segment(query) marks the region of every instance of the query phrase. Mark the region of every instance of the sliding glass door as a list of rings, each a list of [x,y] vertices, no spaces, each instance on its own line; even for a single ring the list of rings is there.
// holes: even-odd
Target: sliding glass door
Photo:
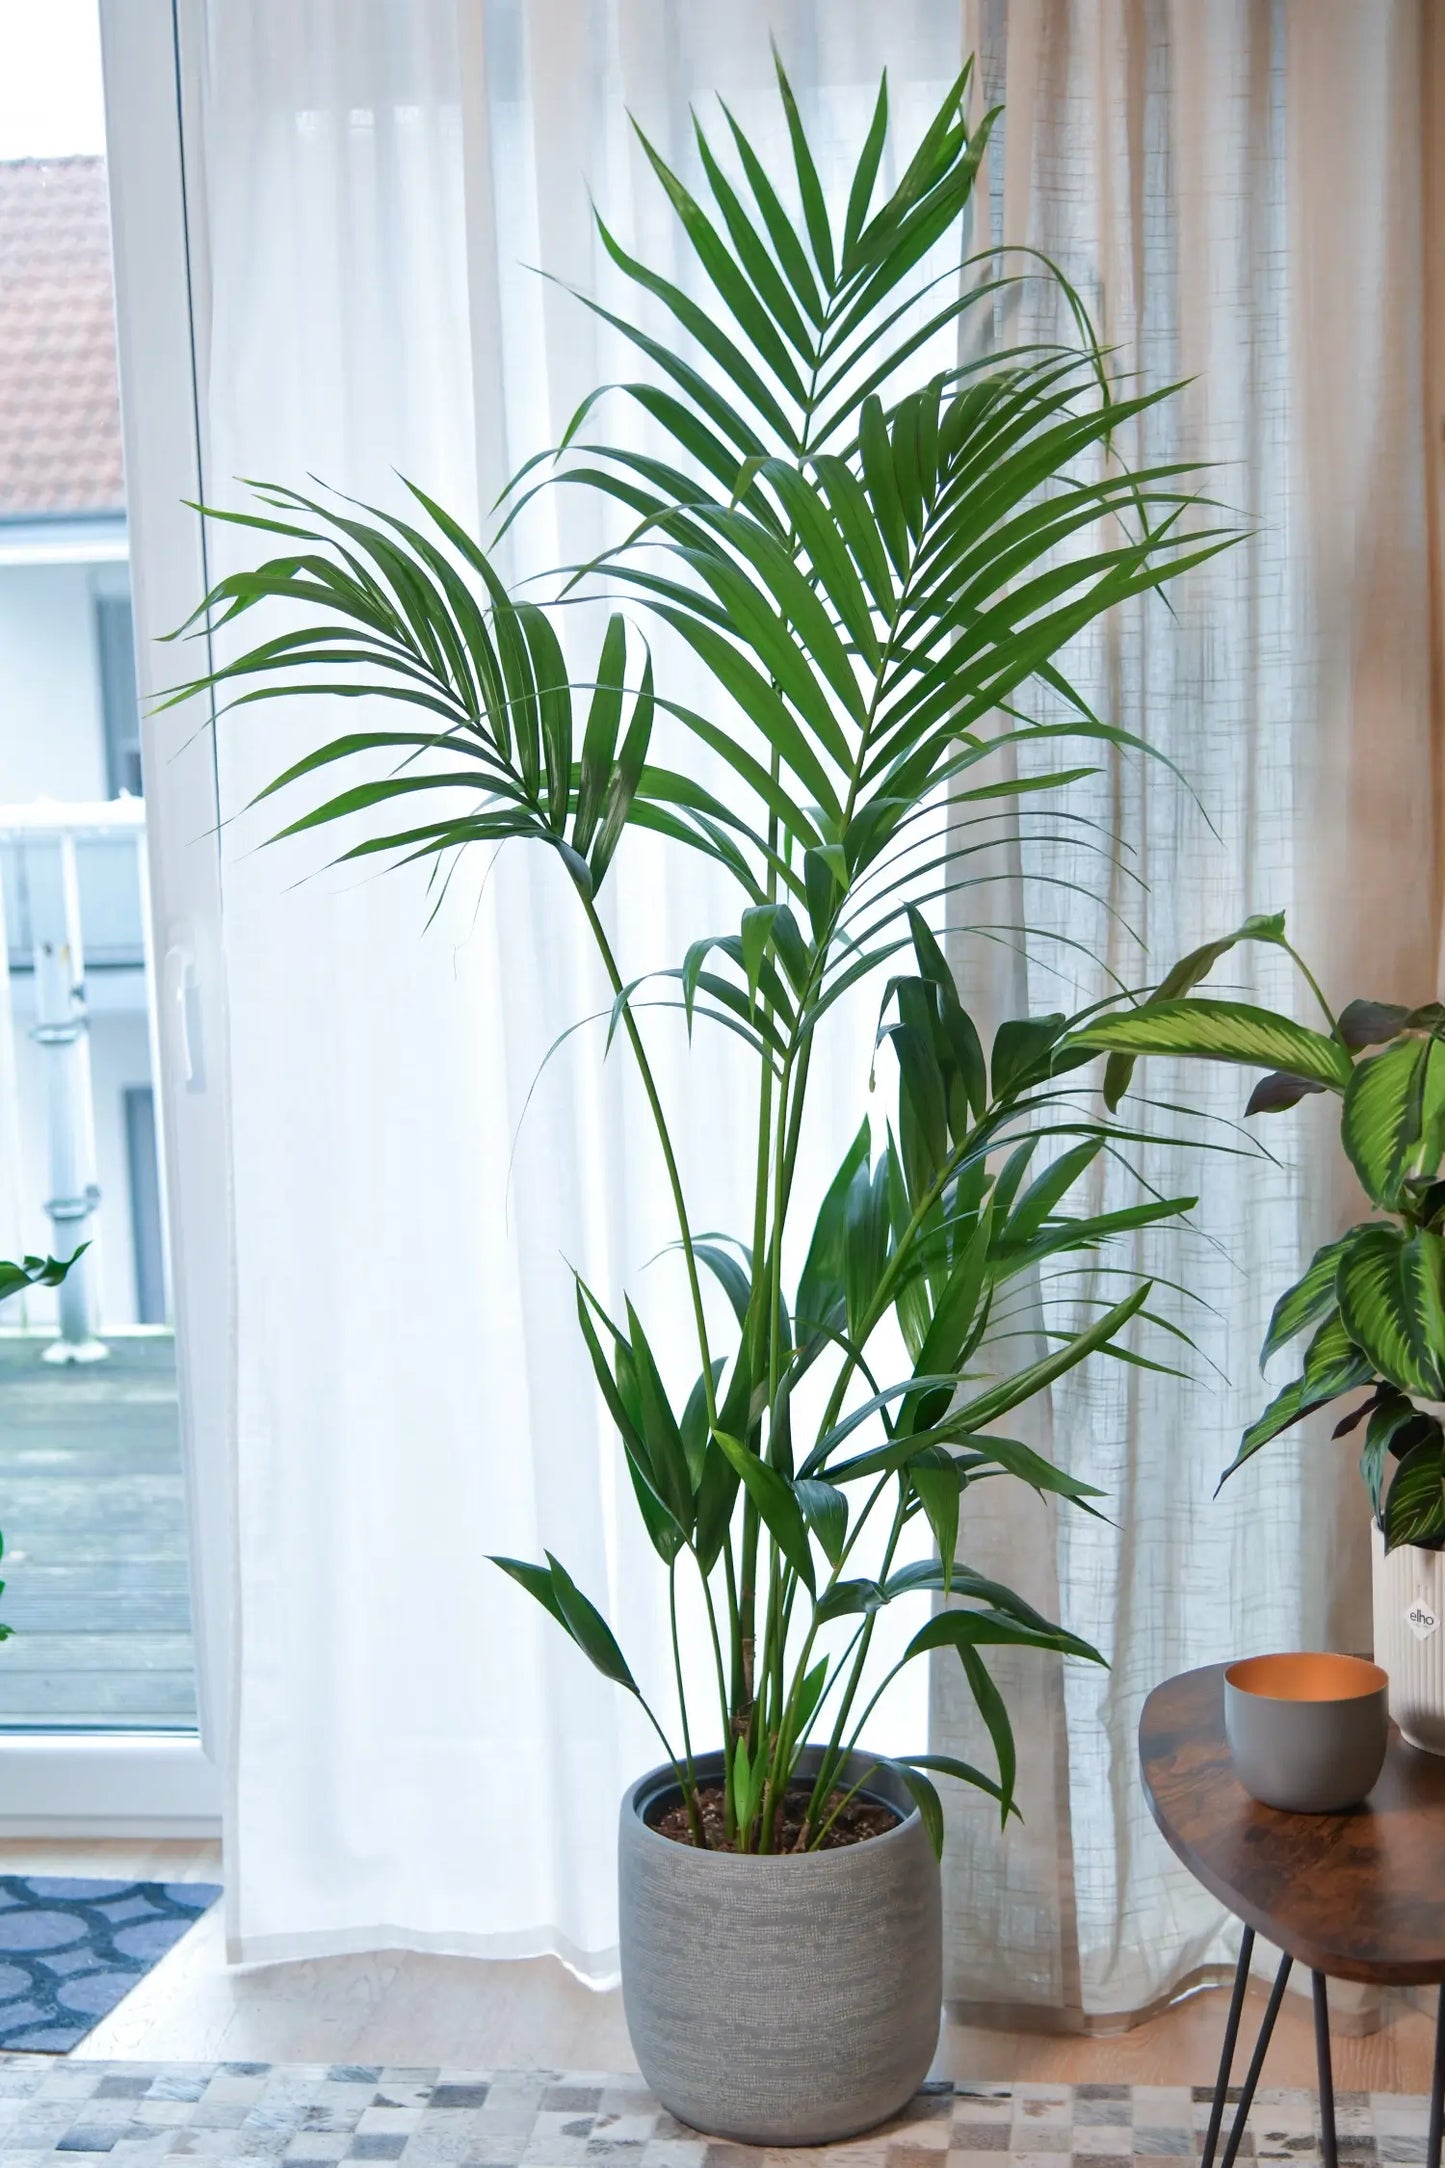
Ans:
[[[181,501],[199,493],[192,291],[172,9],[146,0],[111,14],[104,85],[97,0],[60,0],[14,16],[0,106],[0,662],[0,1256],[78,1256],[62,1287],[29,1287],[0,1305],[0,1526],[7,1542],[0,1616],[14,1631],[0,1650],[0,1752],[52,1739],[66,1781],[13,1786],[0,1814],[186,1818],[215,1804],[216,1708],[203,1755],[198,1670],[220,1677],[198,1572],[209,1538],[201,1459],[224,1451],[225,1145],[219,1054],[202,959],[214,950],[219,910],[214,781],[206,736],[187,751],[147,711],[159,682],[155,637],[192,605],[204,578],[198,523]],[[136,1749],[117,1810],[115,1744],[127,1736]],[[147,1741],[163,1744],[157,1785],[136,1784]],[[192,1249],[211,1279],[197,1300]],[[108,1747],[87,1763],[87,1739]]]

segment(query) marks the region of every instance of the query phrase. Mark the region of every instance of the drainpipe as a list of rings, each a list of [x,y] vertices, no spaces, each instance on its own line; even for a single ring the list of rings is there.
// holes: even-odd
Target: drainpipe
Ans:
[[[36,1022],[29,1035],[46,1053],[50,1196],[44,1206],[52,1226],[52,1253],[64,1259],[91,1238],[91,1222],[101,1199],[95,1176],[95,1144],[75,850],[73,836],[59,838],[65,939],[39,942],[35,950]],[[43,1354],[47,1362],[89,1363],[106,1358],[110,1350],[95,1335],[92,1313],[93,1282],[90,1258],[82,1258],[58,1289],[59,1335]]]

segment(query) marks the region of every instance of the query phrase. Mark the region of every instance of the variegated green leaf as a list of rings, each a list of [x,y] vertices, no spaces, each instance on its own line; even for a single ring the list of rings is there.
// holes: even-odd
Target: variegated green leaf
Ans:
[[[1350,1083],[1351,1065],[1348,1053],[1338,1042],[1273,1012],[1245,1004],[1196,998],[1153,1002],[1095,1020],[1074,1035],[1074,1044],[1132,1055],[1192,1056],[1273,1070],[1278,1069],[1316,1079],[1330,1088],[1342,1089]]]
[[[1374,1373],[1369,1360],[1351,1340],[1336,1309],[1332,1309],[1309,1343],[1303,1376],[1286,1386],[1243,1434],[1237,1454],[1220,1479],[1220,1485],[1264,1445],[1318,1407],[1346,1392],[1369,1383]]]
[[[1421,1135],[1427,1055],[1432,1041],[1407,1040],[1357,1064],[1346,1091],[1341,1138],[1364,1189],[1374,1203],[1393,1209],[1398,1202],[1402,1183]]]
[[[1217,962],[1242,941],[1256,940],[1278,945],[1284,941],[1284,913],[1254,915],[1230,935],[1203,945],[1179,960],[1160,982],[1151,1000],[1155,1003],[1185,996],[1207,976]],[[1106,1065],[1103,1095],[1109,1110],[1115,1110],[1128,1089],[1136,1058],[1118,1052],[1111,1054]]]
[[[1349,1335],[1384,1379],[1404,1392],[1436,1400],[1445,1392],[1445,1250],[1438,1235],[1424,1230],[1408,1237],[1398,1228],[1383,1225],[1360,1228],[1347,1241],[1336,1275],[1341,1318]]]
[[[1280,1297],[1272,1314],[1261,1351],[1260,1364],[1262,1370],[1272,1356],[1303,1330],[1317,1324],[1336,1304],[1336,1279],[1339,1265],[1354,1236],[1348,1235],[1322,1247],[1317,1251],[1304,1275]]]
[[[1361,1472],[1369,1493],[1372,1512],[1377,1522],[1382,1520],[1384,1479],[1391,1457],[1402,1459],[1415,1445],[1442,1438],[1441,1426],[1430,1416],[1418,1410],[1404,1395],[1391,1391],[1382,1397],[1370,1415],[1361,1456]]]
[[[1409,1544],[1437,1548],[1445,1538],[1445,1442],[1438,1436],[1414,1447],[1399,1464],[1385,1496],[1382,1517],[1387,1552]]]

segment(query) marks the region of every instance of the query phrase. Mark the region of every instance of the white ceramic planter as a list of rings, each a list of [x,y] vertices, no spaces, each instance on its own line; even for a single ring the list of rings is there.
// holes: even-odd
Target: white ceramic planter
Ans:
[[[1382,1535],[1377,1526],[1373,1531],[1373,1585],[1374,1658],[1389,1676],[1389,1712],[1408,1742],[1425,1751],[1445,1757],[1445,1552],[1403,1546],[1386,1556]]]

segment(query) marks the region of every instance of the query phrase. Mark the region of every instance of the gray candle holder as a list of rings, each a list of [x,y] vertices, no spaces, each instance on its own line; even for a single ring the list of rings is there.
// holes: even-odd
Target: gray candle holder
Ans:
[[[1244,1659],[1225,1671],[1225,1726],[1236,1772],[1245,1789],[1261,1804],[1298,1813],[1338,1813],[1363,1801],[1378,1780],[1384,1761],[1388,1736],[1388,1676],[1379,1666],[1359,1658],[1320,1652],[1297,1652]]]

